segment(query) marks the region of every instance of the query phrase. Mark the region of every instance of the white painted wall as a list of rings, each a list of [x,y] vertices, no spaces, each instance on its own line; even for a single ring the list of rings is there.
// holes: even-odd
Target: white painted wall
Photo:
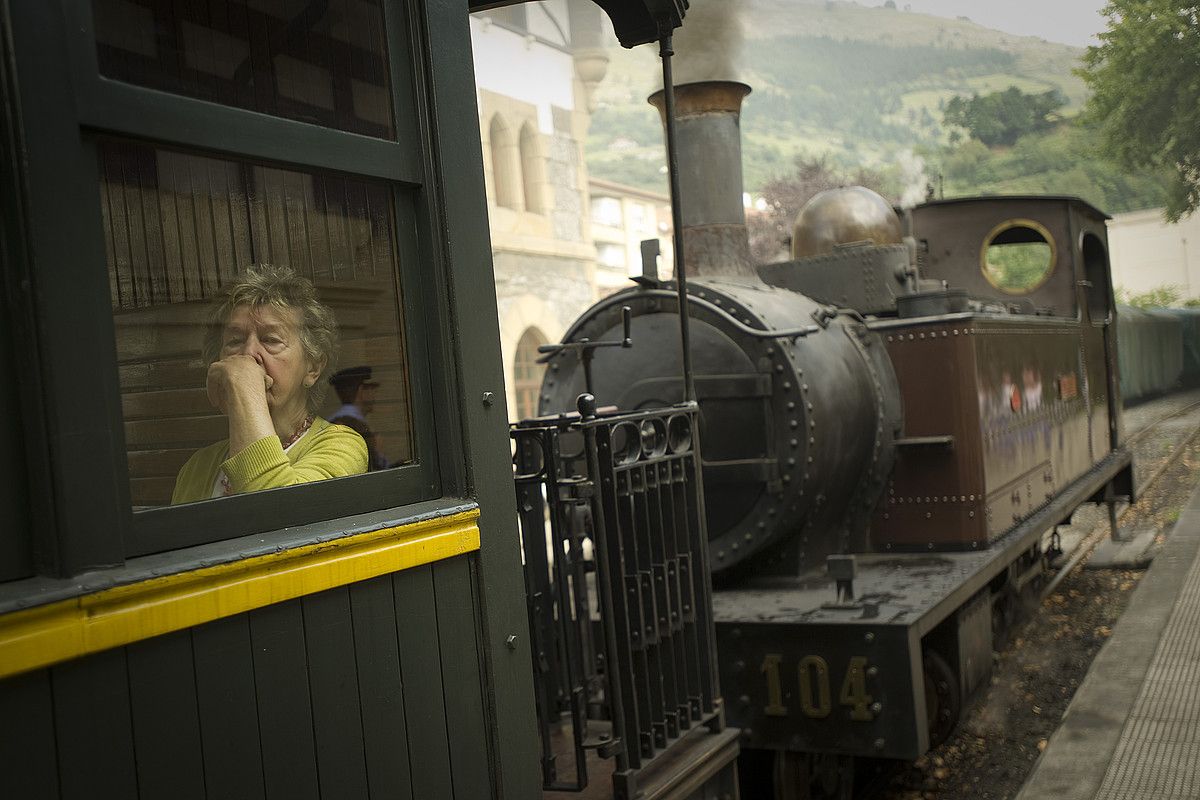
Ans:
[[[1162,208],[1115,215],[1108,223],[1108,237],[1114,284],[1133,296],[1166,286],[1177,286],[1183,299],[1200,297],[1200,213],[1172,225],[1164,222]]]
[[[552,106],[574,110],[574,61],[569,53],[541,42],[536,37],[523,35],[495,24],[480,16],[472,16],[471,21],[472,45],[474,53],[476,83],[479,88],[537,106],[540,131],[545,134],[553,133]],[[567,18],[564,6],[560,18],[565,26]],[[531,14],[531,24],[542,13]]]

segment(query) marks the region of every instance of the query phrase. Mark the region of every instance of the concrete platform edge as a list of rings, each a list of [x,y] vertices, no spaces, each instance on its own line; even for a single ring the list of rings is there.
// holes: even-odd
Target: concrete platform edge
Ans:
[[[1200,489],[1196,489],[1158,557],[1141,582],[1109,640],[1100,651],[1067,710],[1060,726],[1032,771],[1016,800],[1094,800],[1100,788],[1133,706],[1138,697],[1186,576],[1200,549]]]

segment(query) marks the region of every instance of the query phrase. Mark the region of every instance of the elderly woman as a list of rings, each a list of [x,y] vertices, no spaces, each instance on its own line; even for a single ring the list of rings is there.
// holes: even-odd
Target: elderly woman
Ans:
[[[313,284],[284,267],[250,267],[225,293],[211,316],[204,343],[204,359],[208,363],[207,398],[228,420],[228,438],[197,451],[185,464],[177,477],[171,504],[177,504],[361,473],[367,471],[367,447],[361,436],[350,428],[329,423],[316,415],[337,348],[337,326],[332,312],[318,301]]]

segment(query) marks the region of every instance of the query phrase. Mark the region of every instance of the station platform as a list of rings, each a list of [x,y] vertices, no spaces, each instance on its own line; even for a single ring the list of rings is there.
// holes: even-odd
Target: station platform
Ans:
[[[1197,800],[1200,796],[1200,493],[1197,489],[1138,588],[1105,646],[1101,649],[1017,800]]]

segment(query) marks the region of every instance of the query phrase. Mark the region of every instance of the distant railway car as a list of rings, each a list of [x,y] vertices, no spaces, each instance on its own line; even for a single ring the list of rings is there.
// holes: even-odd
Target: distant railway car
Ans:
[[[1179,316],[1165,309],[1144,309],[1122,306],[1118,326],[1118,349],[1121,374],[1121,394],[1127,404],[1157,396],[1177,388],[1182,381],[1184,364],[1184,322]]]

